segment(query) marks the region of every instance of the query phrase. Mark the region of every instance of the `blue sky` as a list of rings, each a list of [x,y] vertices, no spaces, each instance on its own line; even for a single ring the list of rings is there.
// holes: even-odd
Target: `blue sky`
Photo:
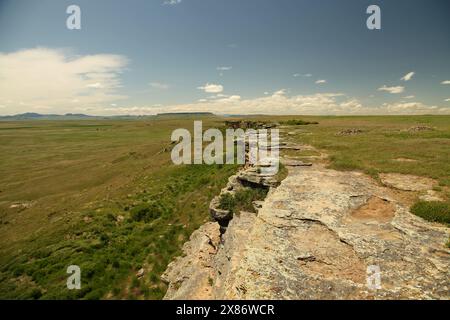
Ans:
[[[443,0],[421,1],[407,0],[385,1],[345,0],[183,0],[174,4],[165,4],[163,0],[70,0],[0,0],[0,114],[10,114],[28,111],[46,113],[80,112],[94,114],[148,114],[178,111],[211,111],[221,113],[329,114],[415,113],[450,113],[450,2]],[[381,7],[381,30],[368,30],[366,26],[366,7],[375,3]],[[66,8],[72,4],[80,5],[82,30],[66,29]],[[400,79],[409,73],[408,81]]]

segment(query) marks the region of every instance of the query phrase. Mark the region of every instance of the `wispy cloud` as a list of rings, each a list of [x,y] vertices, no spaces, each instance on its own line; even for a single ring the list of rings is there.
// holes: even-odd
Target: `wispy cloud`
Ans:
[[[165,0],[163,3],[163,5],[176,5],[182,2],[182,0]]]
[[[398,86],[388,87],[385,85],[377,89],[379,91],[384,91],[388,92],[392,94],[398,94],[403,92],[404,91],[404,87],[402,86]]]
[[[223,90],[223,86],[218,84],[213,84],[207,83],[203,86],[198,87],[198,89],[202,90],[207,93],[221,93]]]
[[[446,102],[450,102],[450,98],[448,98],[444,100]]]
[[[220,66],[222,67],[217,67],[217,70],[220,71],[228,71],[232,69],[232,67],[230,66]]]
[[[148,84],[153,88],[162,90],[166,90],[170,88],[171,87],[167,84],[158,82],[152,82]]]
[[[401,78],[400,80],[407,81],[411,80],[412,78],[415,74],[415,72],[410,72],[408,73]]]
[[[313,75],[309,73],[304,74],[296,73],[292,75],[294,76],[292,77],[310,77]]]
[[[403,97],[405,99],[412,99],[416,97],[414,95],[411,95]]]
[[[97,83],[88,84],[86,87],[88,88],[99,89],[103,88],[103,85],[101,83],[97,82]]]
[[[233,68],[230,66],[222,66],[220,67],[215,68],[219,71],[220,71],[219,75],[222,76],[224,75],[224,72],[229,71]]]
[[[321,79],[319,80],[318,80],[314,83],[319,84],[323,84],[327,83],[327,80]]]
[[[449,85],[450,84],[450,80],[445,80],[440,83],[444,85]]]

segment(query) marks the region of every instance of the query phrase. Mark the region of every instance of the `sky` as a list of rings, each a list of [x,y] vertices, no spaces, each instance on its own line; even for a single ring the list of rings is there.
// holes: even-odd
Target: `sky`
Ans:
[[[358,0],[104,0],[0,0],[0,115],[34,112],[49,114],[82,113],[95,115],[154,114],[164,112],[208,111],[223,114],[450,114],[450,2],[446,0],[398,0],[394,1]],[[66,25],[68,5],[78,5],[81,10],[81,30],[69,30]],[[381,30],[369,30],[366,25],[368,6],[374,4],[381,8]]]

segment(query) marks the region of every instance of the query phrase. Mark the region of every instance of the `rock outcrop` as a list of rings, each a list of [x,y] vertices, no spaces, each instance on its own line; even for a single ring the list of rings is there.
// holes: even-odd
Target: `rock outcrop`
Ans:
[[[450,251],[445,245],[449,237],[449,229],[444,226],[427,222],[409,212],[407,207],[397,200],[389,188],[380,186],[362,173],[333,171],[316,164],[311,167],[290,167],[288,176],[276,190],[272,188],[257,214],[242,212],[230,221],[226,233],[221,236],[218,224],[211,222],[201,227],[184,246],[185,255],[172,262],[164,274],[163,278],[169,285],[165,299],[449,299],[449,279]],[[372,265],[380,269],[381,285],[378,289],[367,286],[368,270]]]

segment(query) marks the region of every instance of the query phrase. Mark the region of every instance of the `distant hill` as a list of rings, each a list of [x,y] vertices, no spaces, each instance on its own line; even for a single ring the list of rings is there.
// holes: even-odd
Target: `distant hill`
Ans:
[[[20,114],[8,116],[0,116],[0,120],[56,120],[67,120],[90,119],[103,118],[101,117],[91,116],[83,114],[75,114],[69,113],[64,115],[50,114],[28,113],[22,113],[24,114]]]
[[[160,113],[155,116],[160,117],[194,117],[192,116],[199,117],[197,116],[206,117],[216,116],[214,113],[210,112],[178,112],[180,113],[175,112],[173,113]]]
[[[33,113],[29,112],[21,114],[5,116],[0,116],[0,121],[7,121],[30,120],[80,120],[87,119],[85,120],[93,119],[91,120],[108,119],[137,119],[161,117],[174,118],[181,117],[185,118],[192,117],[213,117],[217,115],[209,112],[196,112],[166,113],[162,113],[155,115],[138,116],[130,115],[104,116],[94,116],[83,114],[76,114],[68,113],[63,115],[51,114],[45,114]]]

